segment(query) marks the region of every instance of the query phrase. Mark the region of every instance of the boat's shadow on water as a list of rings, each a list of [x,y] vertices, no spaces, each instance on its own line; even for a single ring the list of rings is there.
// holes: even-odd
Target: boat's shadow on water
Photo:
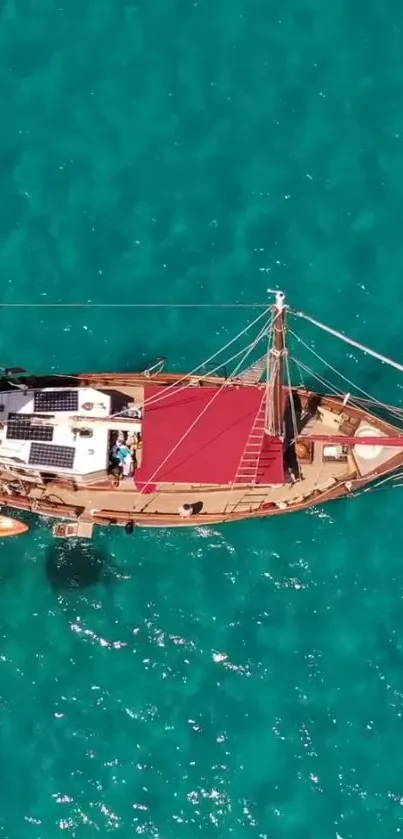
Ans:
[[[74,591],[78,592],[99,585],[109,586],[118,576],[107,554],[101,549],[91,543],[85,544],[78,540],[70,542],[57,543],[50,545],[46,552],[45,565],[46,577],[51,588],[56,595]]]

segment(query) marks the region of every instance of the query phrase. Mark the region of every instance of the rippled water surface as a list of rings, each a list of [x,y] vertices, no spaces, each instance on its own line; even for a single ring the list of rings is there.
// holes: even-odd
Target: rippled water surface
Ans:
[[[61,829],[80,839],[110,833],[170,839],[204,837],[275,839],[390,839],[402,827],[403,589],[401,513],[402,489],[384,489],[309,514],[191,532],[99,532],[89,546],[51,542],[50,522],[33,523],[29,534],[0,544],[0,829],[6,839],[52,839]],[[183,303],[264,300],[267,285],[284,287],[293,303],[400,360],[403,166],[401,93],[403,85],[403,13],[398,4],[367,2],[192,0],[61,2],[5,0],[0,10],[0,188],[0,303],[179,301]],[[188,369],[223,343],[253,314],[245,310],[149,310],[93,308],[0,308],[0,361],[35,370],[128,369],[163,354],[173,369]],[[316,334],[316,349],[365,389],[388,401],[401,401],[401,381],[387,369]]]

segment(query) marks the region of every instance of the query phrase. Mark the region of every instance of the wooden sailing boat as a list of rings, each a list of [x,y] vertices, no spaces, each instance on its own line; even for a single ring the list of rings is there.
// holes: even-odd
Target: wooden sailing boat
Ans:
[[[403,464],[403,409],[342,393],[320,393],[291,381],[286,321],[290,314],[306,320],[377,359],[402,371],[402,366],[301,313],[295,313],[286,305],[283,293],[277,291],[274,303],[223,348],[223,352],[255,327],[259,334],[229,360],[239,359],[230,376],[222,375],[222,361],[206,375],[199,368],[186,375],[163,372],[161,364],[140,373],[83,373],[62,377],[4,376],[0,382],[0,504],[57,519],[53,534],[60,537],[90,537],[95,525],[121,525],[130,531],[134,525],[157,527],[189,527],[290,513],[354,494],[366,486],[398,474]],[[263,339],[265,352],[250,364],[250,358]],[[207,361],[217,360],[221,350]]]

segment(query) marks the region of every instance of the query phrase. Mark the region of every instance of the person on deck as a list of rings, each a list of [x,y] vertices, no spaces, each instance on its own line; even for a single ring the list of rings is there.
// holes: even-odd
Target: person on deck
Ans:
[[[178,512],[180,516],[186,518],[192,516],[193,512],[193,509],[191,504],[185,503],[179,507]]]
[[[132,475],[133,469],[133,458],[130,450],[128,446],[123,443],[118,446],[117,456],[123,469],[123,473],[124,477],[128,477]]]

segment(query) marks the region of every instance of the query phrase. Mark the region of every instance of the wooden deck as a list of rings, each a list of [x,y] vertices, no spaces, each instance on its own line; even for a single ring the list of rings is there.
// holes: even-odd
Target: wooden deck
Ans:
[[[143,494],[137,491],[131,478],[122,479],[117,489],[79,489],[73,492],[59,487],[56,494],[54,485],[48,488],[33,487],[28,495],[32,499],[51,502],[56,500],[69,506],[78,506],[88,510],[106,510],[125,513],[130,517],[145,513],[159,515],[178,515],[178,508],[185,503],[201,506],[202,515],[228,516],[234,513],[251,512],[266,504],[296,504],[317,491],[325,490],[342,479],[347,480],[355,475],[356,468],[354,463],[323,463],[322,458],[323,445],[315,444],[313,462],[302,467],[303,479],[294,484],[288,483],[282,486],[217,486],[213,488],[191,485],[161,485],[158,492],[150,494]],[[331,429],[326,427],[322,422],[318,422],[313,426],[316,433],[331,433]]]
[[[0,493],[0,502],[9,506],[59,518],[78,519],[83,516],[99,524],[124,524],[131,520],[145,526],[190,526],[285,513],[315,505],[350,493],[372,480],[376,475],[389,473],[403,464],[403,449],[383,449],[373,462],[358,458],[350,450],[345,462],[324,461],[324,443],[314,442],[311,457],[307,462],[300,461],[301,479],[281,485],[225,485],[221,486],[165,484],[159,484],[158,492],[147,494],[137,491],[132,478],[121,479],[117,487],[66,488],[62,482],[56,481],[48,485],[26,485],[23,496],[11,497]],[[340,436],[340,441],[362,422],[383,433],[392,434],[396,429],[363,409],[344,407],[340,399],[322,396],[319,410],[304,427],[303,434]],[[106,389],[115,389],[126,394],[136,403],[142,402],[144,391],[141,375],[115,377],[112,373],[94,376],[82,376],[82,383]],[[198,513],[184,520],[179,514],[179,507],[186,503],[196,506]],[[2,481],[10,480],[10,476],[5,472],[1,475]],[[223,382],[214,380],[218,387]],[[304,400],[307,394],[301,391]]]

